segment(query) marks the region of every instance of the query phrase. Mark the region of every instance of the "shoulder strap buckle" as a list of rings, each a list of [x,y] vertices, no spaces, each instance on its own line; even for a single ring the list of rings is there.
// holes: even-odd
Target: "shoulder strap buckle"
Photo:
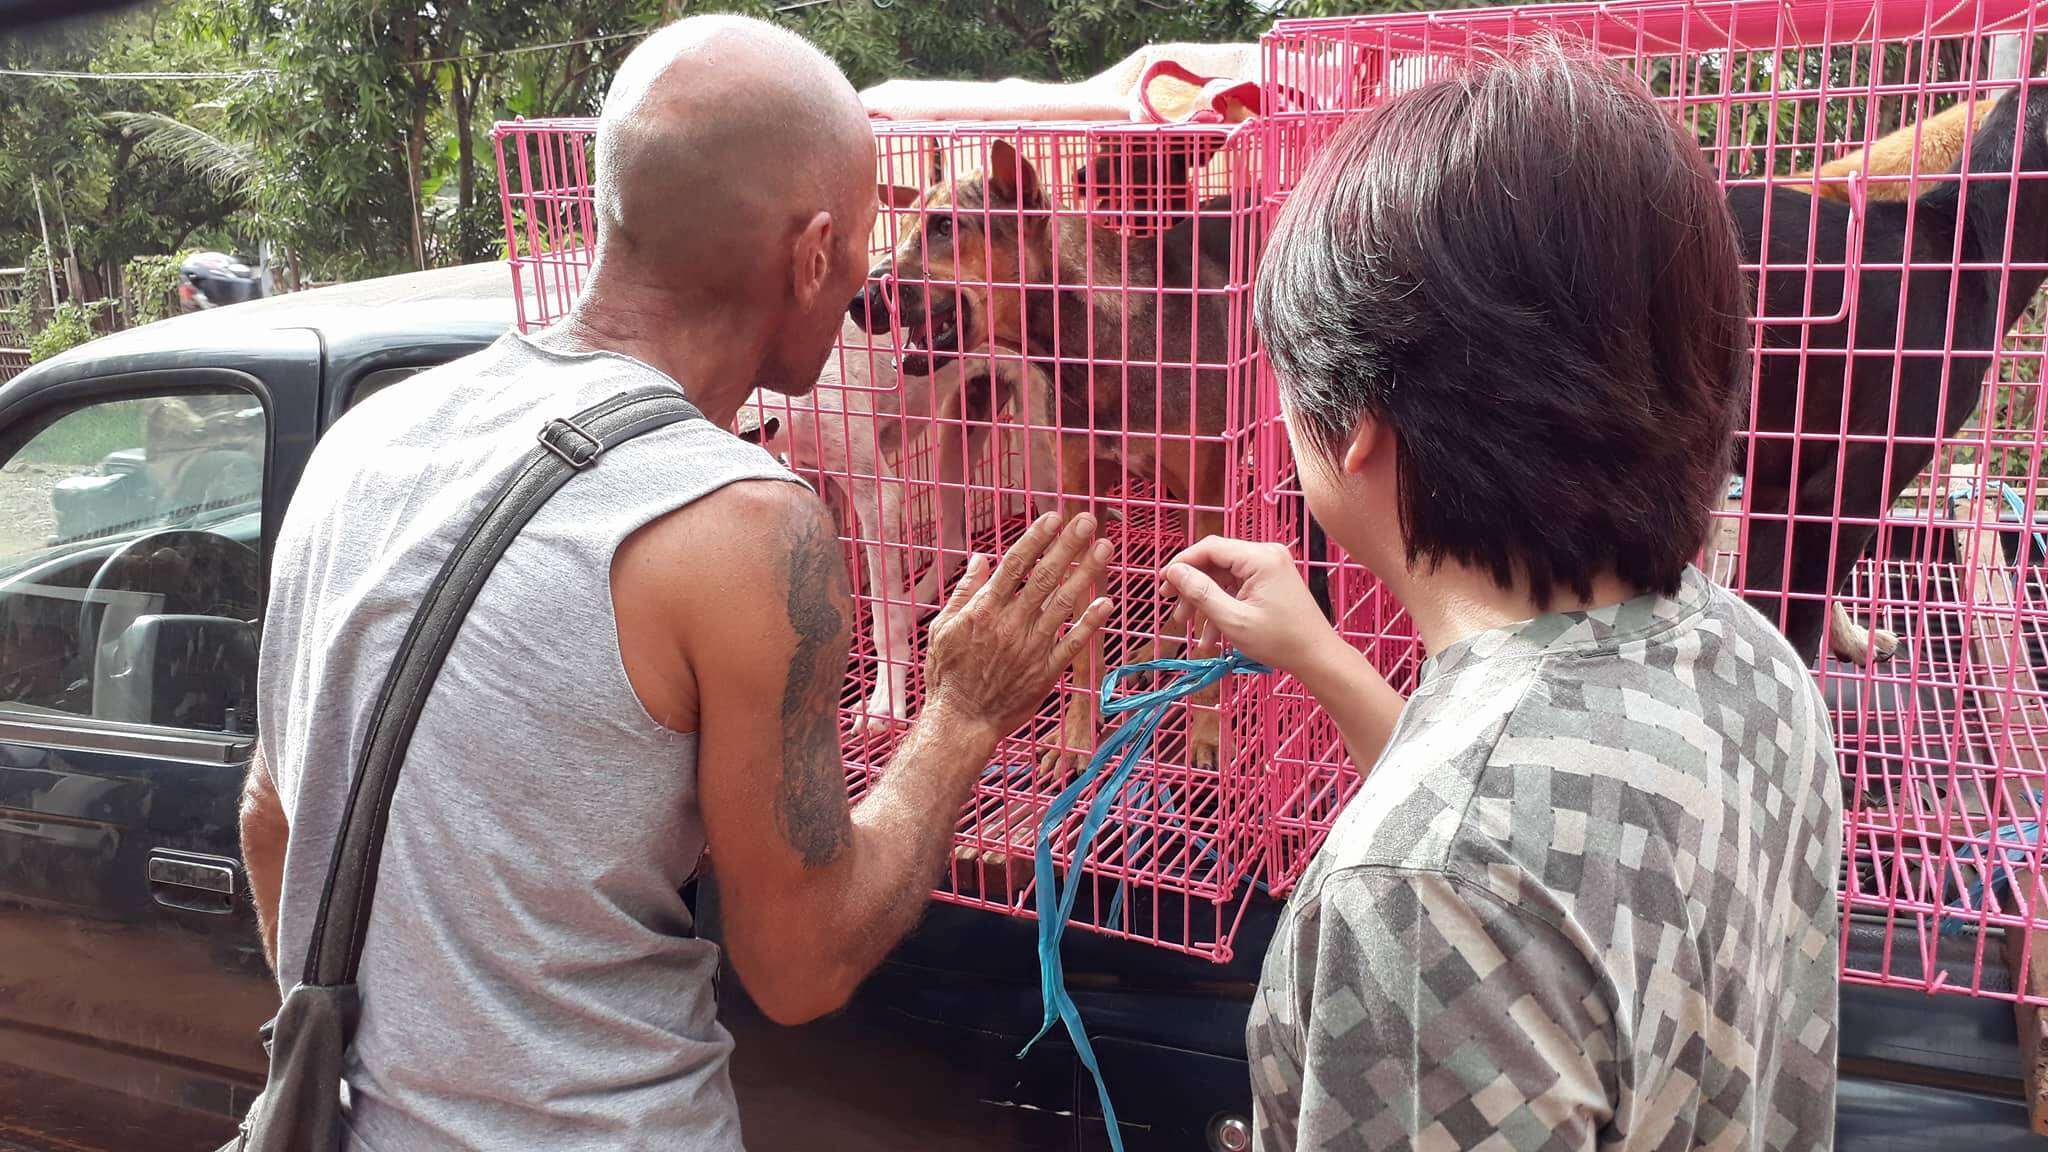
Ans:
[[[566,418],[554,418],[542,427],[537,436],[538,442],[555,456],[579,471],[593,464],[604,450],[604,445],[598,438],[573,420]]]

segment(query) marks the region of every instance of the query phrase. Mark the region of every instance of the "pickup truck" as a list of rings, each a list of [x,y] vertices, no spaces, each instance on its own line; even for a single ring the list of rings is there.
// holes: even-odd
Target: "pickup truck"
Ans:
[[[236,805],[257,721],[252,690],[269,548],[285,506],[319,435],[365,396],[489,343],[515,320],[509,274],[495,263],[370,281],[187,315],[92,342],[0,384],[0,1149],[208,1150],[227,1137],[264,1075],[255,1028],[275,1010],[278,992],[262,961],[237,845]],[[767,1025],[730,979],[723,985],[748,1142],[755,1149],[1107,1148],[1092,1086],[1070,1048],[1050,1038],[1021,1061],[1015,1054],[1041,1021],[1032,925],[962,908],[935,904],[925,922],[836,1018],[793,1031]],[[1130,1147],[1235,1152],[1248,1147],[1249,1089],[1241,1029],[1277,905],[1253,896],[1232,962],[1219,965],[1076,932],[1066,938],[1068,982],[1090,1028]],[[1851,986],[1843,989],[1839,1145],[1847,1150],[2029,1147],[2011,1007],[1998,1001]],[[715,878],[693,894],[705,932],[717,934]],[[1939,963],[1969,965],[1971,941],[1946,941]],[[1883,946],[1852,924],[1851,949]]]

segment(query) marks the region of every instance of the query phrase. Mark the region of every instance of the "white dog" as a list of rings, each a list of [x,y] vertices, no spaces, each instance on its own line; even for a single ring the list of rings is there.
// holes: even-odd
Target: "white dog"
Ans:
[[[1033,427],[1025,434],[1031,459],[1031,501],[1039,510],[1053,507],[1058,487],[1049,426],[1050,393],[1042,372],[1017,358],[967,353],[924,378],[899,375],[888,336],[870,336],[849,320],[815,390],[800,398],[757,392],[740,412],[740,430],[786,460],[793,471],[839,493],[852,510],[864,552],[872,633],[880,667],[856,730],[873,730],[906,717],[914,626],[924,613],[936,609],[968,547],[967,500],[970,466],[987,460],[995,412],[963,416],[963,383],[988,380],[997,410],[1016,401],[1020,379],[1032,381],[1026,403]],[[936,451],[936,499],[924,503],[937,517],[938,558],[910,585],[910,548],[920,526],[911,520],[916,485],[896,472],[903,451],[923,431]]]

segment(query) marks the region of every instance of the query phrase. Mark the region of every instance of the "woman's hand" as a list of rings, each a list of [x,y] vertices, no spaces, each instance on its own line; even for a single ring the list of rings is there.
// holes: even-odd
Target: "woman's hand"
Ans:
[[[1349,645],[1323,617],[1285,546],[1208,537],[1176,556],[1161,575],[1178,600],[1173,617],[1178,621],[1196,620],[1201,626],[1203,647],[1211,647],[1220,635],[1249,657],[1296,676],[1337,723],[1356,768],[1369,772],[1386,746],[1405,702],[1361,653]]]
[[[1182,624],[1192,619],[1202,627],[1202,648],[1211,648],[1220,636],[1252,659],[1297,676],[1333,652],[1332,646],[1346,647],[1320,610],[1303,581],[1286,546],[1209,536],[1175,556],[1161,575],[1167,587],[1177,598],[1173,619]]]

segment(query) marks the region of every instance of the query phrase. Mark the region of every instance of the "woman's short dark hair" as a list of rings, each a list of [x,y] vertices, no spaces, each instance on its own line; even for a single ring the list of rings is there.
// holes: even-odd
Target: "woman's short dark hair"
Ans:
[[[1746,389],[1746,298],[1733,222],[1701,150],[1630,74],[1580,59],[1552,42],[1400,95],[1342,128],[1310,166],[1276,224],[1257,283],[1256,322],[1309,452],[1327,466],[1369,415],[1393,431],[1400,517],[1409,562],[1461,562],[1487,571],[1505,587],[1520,577],[1546,606],[1560,587],[1590,597],[1593,578],[1610,570],[1636,588],[1675,592],[1684,567],[1700,550],[1727,479],[1731,439]]]

